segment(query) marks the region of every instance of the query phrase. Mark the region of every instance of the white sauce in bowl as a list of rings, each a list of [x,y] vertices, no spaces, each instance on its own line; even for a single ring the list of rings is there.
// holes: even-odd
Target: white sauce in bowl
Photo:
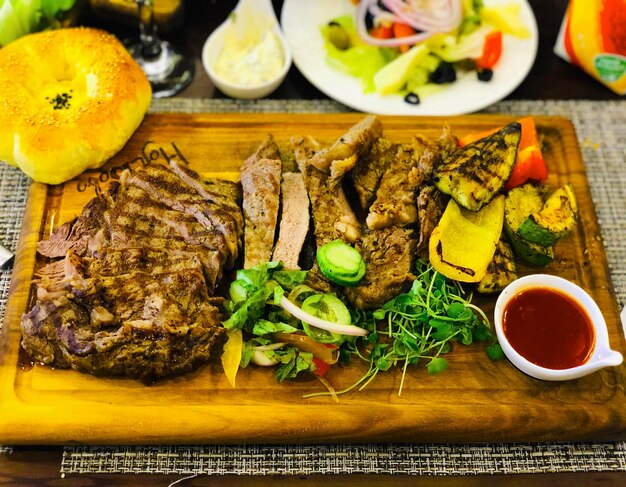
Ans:
[[[225,81],[242,86],[258,86],[277,77],[284,65],[284,53],[278,36],[272,31],[265,31],[262,36],[260,42],[255,44],[236,42],[230,42],[226,37],[223,48],[214,67],[216,74]]]

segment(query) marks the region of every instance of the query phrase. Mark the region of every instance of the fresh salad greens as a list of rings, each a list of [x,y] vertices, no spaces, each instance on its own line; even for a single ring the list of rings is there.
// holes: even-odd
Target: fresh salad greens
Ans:
[[[416,264],[416,279],[409,291],[388,302],[380,309],[373,311],[349,309],[341,295],[318,292],[304,284],[307,271],[284,271],[280,262],[271,262],[250,269],[238,271],[236,280],[230,285],[230,298],[225,305],[230,316],[223,324],[230,332],[243,333],[243,344],[236,353],[241,353],[239,367],[246,367],[251,363],[264,366],[276,366],[276,377],[278,381],[295,378],[302,372],[311,372],[322,378],[329,368],[341,359],[344,364],[354,357],[369,362],[369,370],[358,382],[338,394],[365,387],[378,373],[399,365],[403,368],[403,383],[407,367],[425,361],[428,372],[432,374],[444,371],[448,363],[442,356],[451,350],[453,341],[467,346],[476,341],[492,341],[486,352],[493,360],[501,358],[502,352],[490,331],[488,319],[480,309],[471,303],[471,295],[467,295],[459,283],[448,279],[433,270],[432,266],[420,262]],[[326,329],[314,325],[319,318],[322,327],[326,323],[335,324]],[[325,382],[332,396],[336,392]]]
[[[238,270],[236,279],[230,286],[230,298],[225,305],[231,315],[224,323],[226,330],[242,330],[245,336],[240,366],[245,368],[251,363],[264,366],[277,365],[276,378],[280,381],[297,376],[300,372],[309,371],[321,376],[336,359],[332,352],[352,334],[357,335],[365,331],[351,324],[351,316],[345,304],[333,294],[317,292],[303,284],[307,271],[283,271],[281,262],[271,262],[244,270]]]
[[[419,97],[441,90],[465,73],[475,72],[480,81],[490,81],[502,53],[504,34],[524,38],[530,35],[519,17],[520,5],[514,2],[485,6],[481,0],[454,0],[455,7],[446,15],[420,10],[420,3],[409,0],[386,0],[379,2],[361,0],[355,13],[336,17],[320,28],[325,44],[326,58],[329,65],[359,79],[365,93],[376,93],[380,95],[402,94],[408,103],[419,103]]]
[[[78,0],[0,0],[0,47],[6,45],[18,38],[30,33],[49,28],[59,26],[61,16],[75,5]]]
[[[355,322],[371,332],[363,341],[367,344],[353,342],[346,344],[346,350],[369,363],[369,370],[360,380],[347,389],[336,393],[347,392],[357,387],[363,388],[381,372],[402,364],[403,373],[399,391],[401,393],[408,365],[416,365],[422,360],[426,361],[426,368],[431,375],[447,370],[448,362],[441,356],[451,351],[453,342],[469,345],[476,341],[491,341],[486,350],[492,360],[502,359],[503,353],[489,328],[489,320],[481,309],[471,303],[472,295],[466,293],[460,283],[449,279],[434,270],[431,265],[418,261],[416,265],[416,279],[408,292],[401,294],[373,312],[359,312],[359,318]]]

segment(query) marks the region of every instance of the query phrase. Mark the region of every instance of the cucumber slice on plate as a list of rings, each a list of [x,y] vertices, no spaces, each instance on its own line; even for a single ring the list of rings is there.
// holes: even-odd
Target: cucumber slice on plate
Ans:
[[[317,256],[317,261],[323,274],[332,281],[343,286],[355,286],[361,281],[365,274],[366,270],[366,266],[362,257],[358,251],[343,241],[338,239],[322,246],[318,249]]]

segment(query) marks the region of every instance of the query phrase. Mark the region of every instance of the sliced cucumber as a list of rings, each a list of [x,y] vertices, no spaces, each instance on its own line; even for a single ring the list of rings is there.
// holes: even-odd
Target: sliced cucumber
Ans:
[[[319,248],[317,254],[317,261],[323,274],[332,281],[343,286],[355,286],[361,281],[365,274],[366,270],[366,265],[358,251],[343,241],[338,239]]]
[[[351,325],[351,316],[349,310],[343,302],[333,294],[314,294],[305,299],[301,307],[304,312],[322,319],[328,321],[344,325]],[[322,343],[337,343],[344,340],[344,336],[309,325],[302,320],[303,328],[306,334],[313,339]]]

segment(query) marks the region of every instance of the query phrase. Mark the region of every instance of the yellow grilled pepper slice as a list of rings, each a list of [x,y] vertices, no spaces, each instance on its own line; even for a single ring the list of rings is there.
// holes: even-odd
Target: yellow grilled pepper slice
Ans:
[[[495,252],[502,231],[504,215],[504,195],[499,195],[477,212],[473,212],[460,207],[452,198],[449,202],[440,221],[433,231],[429,241],[429,259],[435,270],[447,277],[462,282],[479,282],[485,275]]]

